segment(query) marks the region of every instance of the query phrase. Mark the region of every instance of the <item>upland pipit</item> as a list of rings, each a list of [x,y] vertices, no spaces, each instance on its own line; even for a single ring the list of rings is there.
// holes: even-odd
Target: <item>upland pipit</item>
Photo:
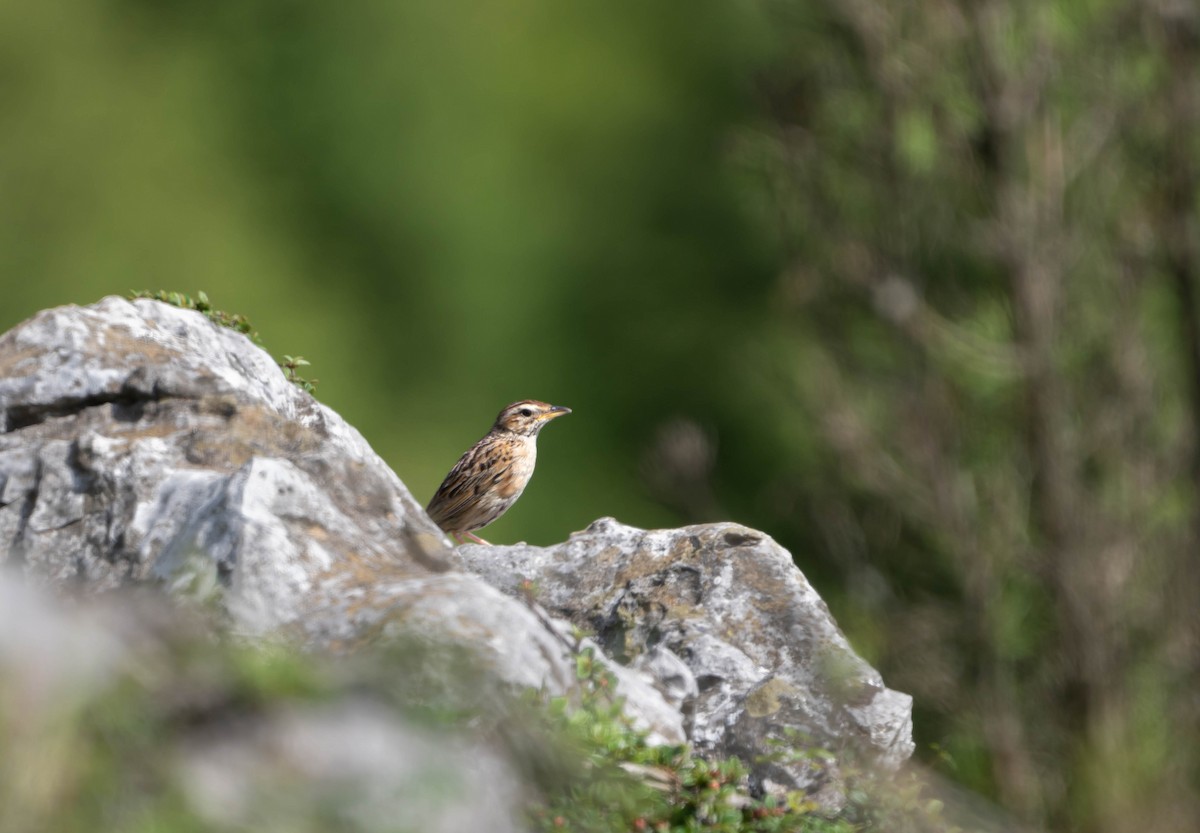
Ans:
[[[498,519],[520,497],[534,470],[536,459],[536,442],[539,431],[552,419],[570,413],[571,409],[534,400],[523,400],[509,405],[501,411],[490,431],[460,458],[441,484],[428,505],[427,512],[439,527],[461,543],[464,536],[483,544],[489,543],[471,533]]]

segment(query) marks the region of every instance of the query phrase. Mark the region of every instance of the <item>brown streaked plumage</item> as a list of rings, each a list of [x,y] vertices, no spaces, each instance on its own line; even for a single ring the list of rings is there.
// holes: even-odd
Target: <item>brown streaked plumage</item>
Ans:
[[[522,400],[503,408],[489,432],[459,459],[429,502],[427,512],[437,525],[461,543],[463,535],[479,543],[489,543],[471,533],[499,518],[520,496],[532,475],[536,460],[536,441],[538,433],[552,419],[570,413],[571,409],[533,400]]]

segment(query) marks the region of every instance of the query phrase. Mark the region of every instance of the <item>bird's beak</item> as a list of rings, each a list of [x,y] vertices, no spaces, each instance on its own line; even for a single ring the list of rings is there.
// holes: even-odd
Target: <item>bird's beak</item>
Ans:
[[[541,419],[544,421],[553,419],[557,417],[571,413],[571,409],[563,406],[551,406],[550,410],[543,413]]]

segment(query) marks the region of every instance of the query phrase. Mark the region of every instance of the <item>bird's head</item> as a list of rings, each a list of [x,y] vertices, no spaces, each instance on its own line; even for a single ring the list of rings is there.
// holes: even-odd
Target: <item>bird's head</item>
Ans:
[[[572,412],[569,408],[551,405],[537,400],[523,400],[509,405],[501,411],[492,430],[508,432],[525,436],[536,436],[545,424],[553,419]]]

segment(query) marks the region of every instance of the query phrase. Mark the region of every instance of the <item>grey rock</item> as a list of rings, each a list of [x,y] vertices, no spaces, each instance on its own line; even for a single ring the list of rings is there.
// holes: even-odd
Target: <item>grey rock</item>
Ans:
[[[394,583],[382,582],[374,588],[373,603],[345,613],[345,621],[354,633],[372,632],[385,620],[384,633],[398,636],[422,634],[472,647],[493,646],[480,652],[479,658],[489,672],[514,685],[563,695],[576,687],[575,663],[564,661],[595,645],[591,640],[575,640],[566,622],[550,618],[538,605],[519,604],[474,576],[466,573],[449,573],[420,579],[408,579]],[[649,733],[652,741],[660,743],[681,743],[685,739],[682,714],[662,697],[649,676],[615,663],[598,651],[600,662],[617,677],[619,691],[626,700],[624,709],[637,727]]]
[[[538,688],[553,696],[575,689],[574,645],[528,604],[501,594],[473,575],[449,571],[459,563],[456,552],[397,477],[351,426],[286,379],[270,357],[241,334],[215,325],[198,313],[153,301],[107,298],[94,305],[47,310],[0,337],[0,554],[40,584],[98,592],[147,581],[218,605],[227,613],[232,630],[252,638],[287,632],[314,647],[347,651],[383,631],[417,630],[429,639],[470,647],[504,684]],[[682,742],[682,718],[637,672],[614,665],[636,723],[663,741]]]
[[[632,660],[629,666],[645,673],[673,707],[681,709],[686,705],[690,706],[692,702],[699,694],[699,688],[694,675],[686,663],[672,651],[660,645],[656,645]]]
[[[67,606],[0,570],[0,703],[0,741],[7,759],[24,763],[0,768],[0,793],[5,794],[5,823],[13,829],[63,829],[50,821],[86,818],[100,829],[126,829],[123,820],[158,806],[155,786],[178,793],[186,805],[169,812],[174,826],[272,831],[330,829],[370,832],[403,829],[455,833],[484,830],[508,833],[524,830],[525,785],[518,780],[519,763],[502,744],[490,745],[470,734],[418,724],[391,705],[381,682],[354,683],[353,692],[327,702],[321,697],[286,699],[246,708],[235,695],[243,686],[228,655],[201,629],[166,610],[160,599],[144,594],[139,598],[109,596]],[[152,783],[144,772],[122,768],[118,762],[145,755],[140,731],[118,734],[101,721],[115,709],[152,713],[156,728]],[[195,686],[175,681],[188,674]],[[106,729],[96,730],[97,715]]]
[[[185,795],[198,817],[221,828],[286,830],[308,828],[314,806],[338,813],[340,829],[371,831],[402,829],[449,833],[484,830],[509,833],[527,829],[518,823],[523,793],[511,763],[484,746],[406,723],[375,703],[349,700],[322,707],[294,708],[275,713],[248,726],[220,727],[185,747],[177,759]]]
[[[893,768],[911,754],[911,699],[886,688],[878,674],[856,655],[788,553],[763,534],[730,523],[646,532],[604,518],[557,547],[451,547],[396,476],[344,420],[287,381],[269,356],[243,337],[194,313],[156,302],[107,298],[93,306],[49,309],[0,337],[0,556],[39,584],[91,593],[146,583],[211,603],[225,613],[231,630],[253,639],[284,635],[320,650],[346,653],[388,635],[466,647],[503,684],[568,695],[576,685],[574,660],[579,650],[598,645],[600,661],[616,674],[627,713],[658,742],[690,742],[702,752],[738,755],[755,766],[755,782],[766,791],[803,788],[830,810],[842,802],[840,770],[847,758]],[[762,761],[777,740],[810,751],[797,760]],[[594,642],[573,636],[572,624],[595,634]]]
[[[155,302],[108,298],[90,307],[66,307],[45,311],[0,337],[0,466],[3,482],[0,545],[32,575],[57,584],[75,577],[92,589],[109,589],[130,580],[165,577],[200,551],[229,587],[240,627],[259,631],[296,618],[311,605],[312,580],[334,561],[409,575],[447,569],[456,560],[444,537],[355,429],[286,380],[269,356],[240,334],[210,323],[202,315]],[[265,573],[256,558],[274,563]]]
[[[4,684],[5,702],[21,704],[19,719],[27,725],[40,726],[51,721],[64,706],[64,701],[75,702],[85,693],[108,684],[125,660],[128,651],[127,640],[107,626],[103,616],[90,609],[60,610],[48,600],[0,570],[0,679]],[[0,717],[0,725],[15,716],[7,713]]]
[[[684,705],[689,714],[688,735],[698,749],[755,761],[779,745],[826,751],[791,760],[758,763],[755,774],[763,788],[806,789],[827,807],[841,803],[839,767],[845,756],[888,768],[895,768],[912,754],[911,697],[887,689],[878,673],[854,653],[824,604],[785,550],[763,534],[729,522],[648,532],[604,518],[559,546],[463,547],[459,550],[467,568],[509,593],[533,583],[539,600],[549,611],[591,631],[610,655],[659,675],[659,684],[665,691],[687,691],[675,664],[661,662],[664,651],[683,661],[699,689]]]

